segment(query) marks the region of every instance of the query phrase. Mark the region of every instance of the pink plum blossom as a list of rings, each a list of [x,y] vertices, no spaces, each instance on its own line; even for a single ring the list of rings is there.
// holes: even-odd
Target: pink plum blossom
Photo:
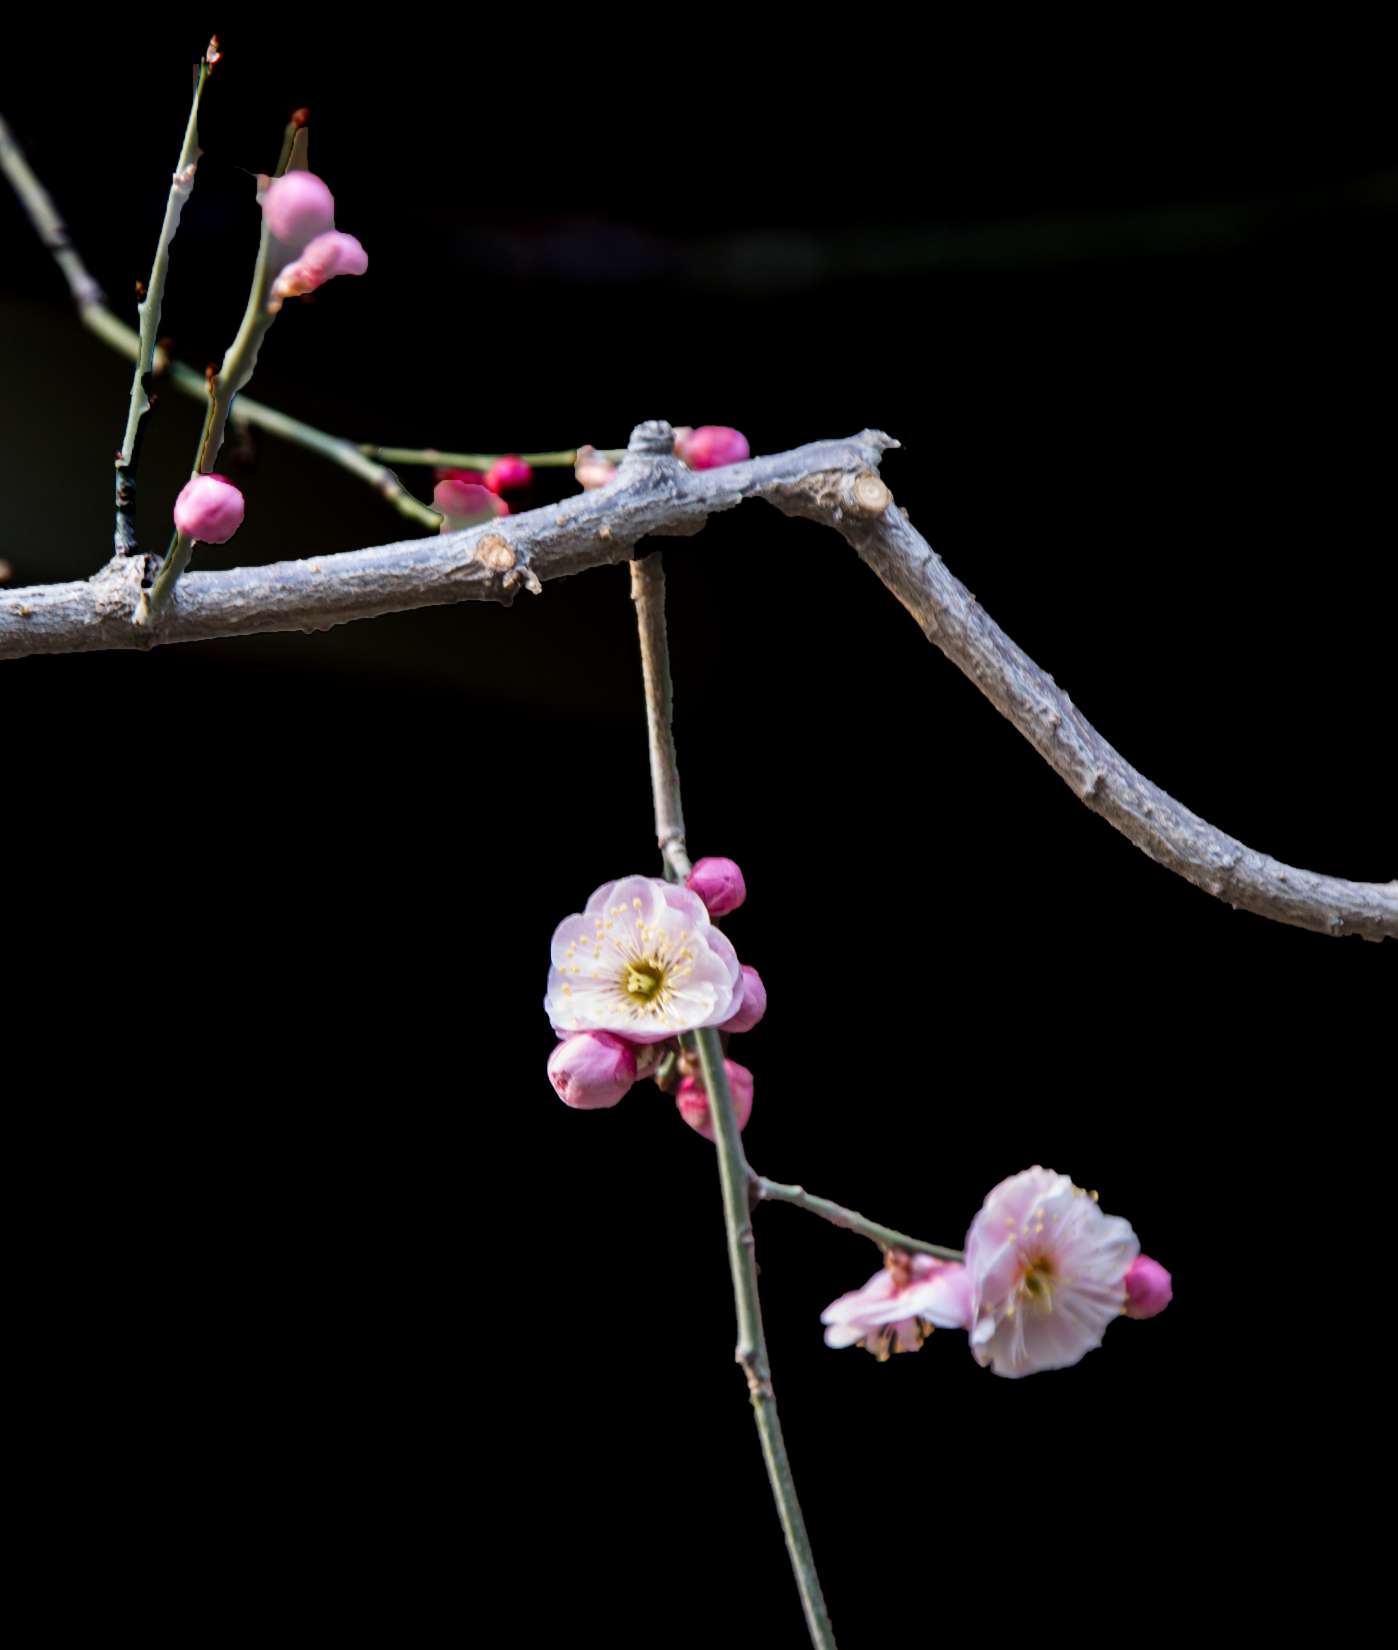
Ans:
[[[190,539],[213,544],[222,544],[234,535],[244,518],[244,498],[239,488],[220,474],[201,474],[190,479],[178,495],[173,513],[176,529]]]
[[[747,460],[751,454],[747,440],[736,428],[724,426],[703,426],[696,429],[683,428],[676,432],[675,452],[693,470],[706,470]]]
[[[435,485],[432,504],[443,515],[442,532],[458,531],[509,513],[508,504],[494,493],[478,483],[456,480],[442,480]]]
[[[260,200],[269,234],[298,252],[310,242],[332,229],[334,222],[334,199],[328,187],[318,176],[304,170],[293,170],[271,181]]]
[[[861,1289],[838,1298],[822,1315],[827,1345],[838,1348],[861,1344],[883,1362],[893,1352],[916,1351],[935,1327],[967,1329],[971,1320],[971,1287],[964,1264],[943,1261],[927,1255],[892,1249],[886,1257],[885,1266]]]
[[[1124,1282],[1126,1294],[1125,1315],[1132,1318],[1147,1319],[1158,1315],[1170,1302],[1173,1294],[1171,1274],[1158,1262],[1146,1255],[1138,1255],[1126,1272]]]
[[[316,290],[331,278],[342,275],[361,275],[367,271],[367,256],[361,244],[354,236],[331,230],[312,239],[297,259],[281,270],[272,286],[272,302],[277,308],[285,298],[300,296]]]
[[[693,866],[685,885],[702,899],[711,917],[716,918],[726,915],[739,908],[746,900],[746,887],[742,872],[734,860],[721,857],[710,856],[701,859]]]
[[[733,945],[712,923],[702,900],[685,888],[657,878],[632,875],[603,885],[591,896],[583,912],[566,918],[554,931],[545,1007],[556,1030],[609,1030],[637,1043],[655,1043],[696,1028],[721,1025],[741,1007],[744,981]]]
[[[767,992],[758,971],[750,965],[742,965],[741,969],[744,985],[742,1004],[737,1013],[721,1026],[721,1030],[730,1033],[740,1033],[748,1031],[758,1024],[765,1014],[767,1005]]]
[[[1129,1222],[1103,1213],[1094,1199],[1065,1176],[1036,1166],[1004,1181],[990,1192],[970,1228],[964,1249],[971,1290],[971,1348],[978,1362],[1009,1378],[1071,1365],[1100,1344],[1108,1326],[1127,1306],[1126,1276],[1140,1249]]]
[[[712,1142],[717,1138],[712,1118],[709,1098],[701,1077],[687,1076],[682,1081],[676,1095],[676,1105],[683,1120],[700,1135]],[[725,1059],[724,1063],[737,1126],[741,1132],[751,1117],[755,1081],[750,1071],[739,1063]]]
[[[607,1031],[587,1031],[572,1035],[556,1046],[548,1061],[548,1072],[551,1082],[565,1104],[578,1109],[599,1109],[617,1104],[633,1085],[637,1076],[636,1052],[629,1043]]]
[[[531,484],[533,477],[531,466],[517,455],[507,455],[495,461],[484,474],[483,484],[493,492],[500,493],[523,489]]]

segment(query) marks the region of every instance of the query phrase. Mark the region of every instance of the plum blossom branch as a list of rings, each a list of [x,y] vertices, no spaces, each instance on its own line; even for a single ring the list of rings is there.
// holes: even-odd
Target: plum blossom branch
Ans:
[[[774,1396],[761,1309],[747,1186],[748,1170],[718,1030],[708,1026],[691,1033],[700,1063],[713,1124],[738,1333],[735,1357],[746,1377],[770,1487],[776,1504],[812,1644],[818,1650],[835,1650],[834,1636],[792,1474]],[[668,879],[682,882],[691,869],[685,848],[679,777],[671,725],[672,697],[664,607],[664,572],[659,554],[632,561],[632,588],[642,657],[656,831]]]
[[[51,252],[66,280],[84,326],[116,352],[135,363],[141,359],[141,336],[106,307],[101,287],[86,268],[43,185],[31,169],[5,123],[0,118],[0,164],[44,246]],[[401,514],[431,533],[439,529],[441,515],[414,497],[385,464],[373,461],[353,442],[320,429],[245,395],[239,395],[230,412],[229,421],[235,428],[257,428],[318,454],[365,481]],[[153,358],[154,377],[206,405],[209,394],[206,376],[182,361],[170,359],[157,343]]]
[[[962,1251],[926,1242],[870,1220],[858,1213],[826,1199],[809,1194],[803,1187],[770,1181],[749,1168],[748,1178],[752,1196],[756,1202],[770,1201],[785,1202],[812,1213],[837,1226],[867,1237],[886,1251],[895,1250],[926,1254],[948,1262],[960,1262],[964,1259]]]
[[[185,205],[192,191],[199,157],[198,118],[204,88],[219,56],[216,37],[209,45],[198,66],[192,101],[181,150],[173,175],[148,283],[138,307],[139,339],[126,426],[116,459],[114,551],[119,555],[134,553],[138,547],[134,517],[136,479],[142,419],[153,404],[150,392],[154,381],[157,341],[170,248]]]
[[[621,469],[612,484],[465,532],[318,558],[188,577],[156,631],[142,633],[130,621],[140,590],[129,565],[109,565],[89,581],[18,589],[0,596],[0,656],[147,647],[160,643],[283,630],[315,630],[380,614],[471,599],[510,601],[518,588],[625,560],[645,537],[695,535],[712,514],[754,498],[833,528],[845,538],[945,655],[1017,728],[1080,800],[1154,860],[1216,897],[1269,919],[1330,935],[1354,933],[1373,940],[1398,937],[1398,882],[1362,883],[1294,868],[1252,849],[1203,820],[1139,773],[1096,731],[1063,691],[1000,629],[897,508],[877,471],[885,452],[898,444],[876,430],[696,473],[675,458],[669,424],[638,425]]]

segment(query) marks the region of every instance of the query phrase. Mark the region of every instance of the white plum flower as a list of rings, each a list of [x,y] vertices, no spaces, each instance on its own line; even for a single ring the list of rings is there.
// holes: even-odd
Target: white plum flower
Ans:
[[[1124,1311],[1127,1299],[1126,1274],[1140,1251],[1137,1237],[1128,1221],[1104,1214],[1092,1197],[1064,1176],[1037,1166],[1005,1180],[989,1194],[966,1235],[965,1260],[971,1288],[971,1348],[978,1362],[1009,1378],[1073,1365],[1100,1343],[1108,1326]]]
[[[713,924],[702,900],[684,887],[656,878],[632,875],[604,885],[593,894],[583,912],[565,919],[554,932],[545,1008],[555,1029],[564,1032],[605,1030],[637,1043],[655,1043],[694,1029],[721,1025],[741,1008],[745,982],[732,944]]]

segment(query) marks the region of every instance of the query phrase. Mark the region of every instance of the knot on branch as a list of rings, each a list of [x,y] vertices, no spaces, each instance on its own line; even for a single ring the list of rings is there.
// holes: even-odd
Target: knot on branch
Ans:
[[[642,422],[633,428],[628,445],[628,457],[673,457],[674,447],[674,431],[668,422],[660,420]]]

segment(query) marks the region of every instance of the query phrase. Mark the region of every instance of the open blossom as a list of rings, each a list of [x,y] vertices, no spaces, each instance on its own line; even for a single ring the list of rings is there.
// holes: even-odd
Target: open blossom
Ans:
[[[219,474],[201,474],[190,479],[178,495],[173,513],[176,528],[190,539],[212,544],[222,544],[231,538],[244,520],[244,497],[237,486]]]
[[[861,1289],[840,1297],[822,1313],[826,1343],[835,1349],[861,1344],[883,1362],[891,1353],[917,1350],[935,1327],[966,1329],[970,1322],[970,1284],[964,1264],[942,1261],[927,1255],[892,1249],[886,1257],[885,1267]]]
[[[657,1042],[697,1028],[720,1025],[741,1007],[744,982],[734,947],[712,923],[703,902],[689,890],[657,878],[632,875],[604,885],[593,894],[583,912],[564,919],[554,932],[545,1007],[556,1030],[609,1030],[635,1043]]]
[[[1093,1199],[1066,1176],[1036,1166],[1004,1181],[989,1194],[967,1233],[965,1252],[971,1291],[971,1348],[978,1362],[1009,1378],[1072,1365],[1100,1343],[1108,1326],[1127,1308],[1126,1276],[1140,1249],[1136,1235],[1127,1220],[1104,1214]]]

